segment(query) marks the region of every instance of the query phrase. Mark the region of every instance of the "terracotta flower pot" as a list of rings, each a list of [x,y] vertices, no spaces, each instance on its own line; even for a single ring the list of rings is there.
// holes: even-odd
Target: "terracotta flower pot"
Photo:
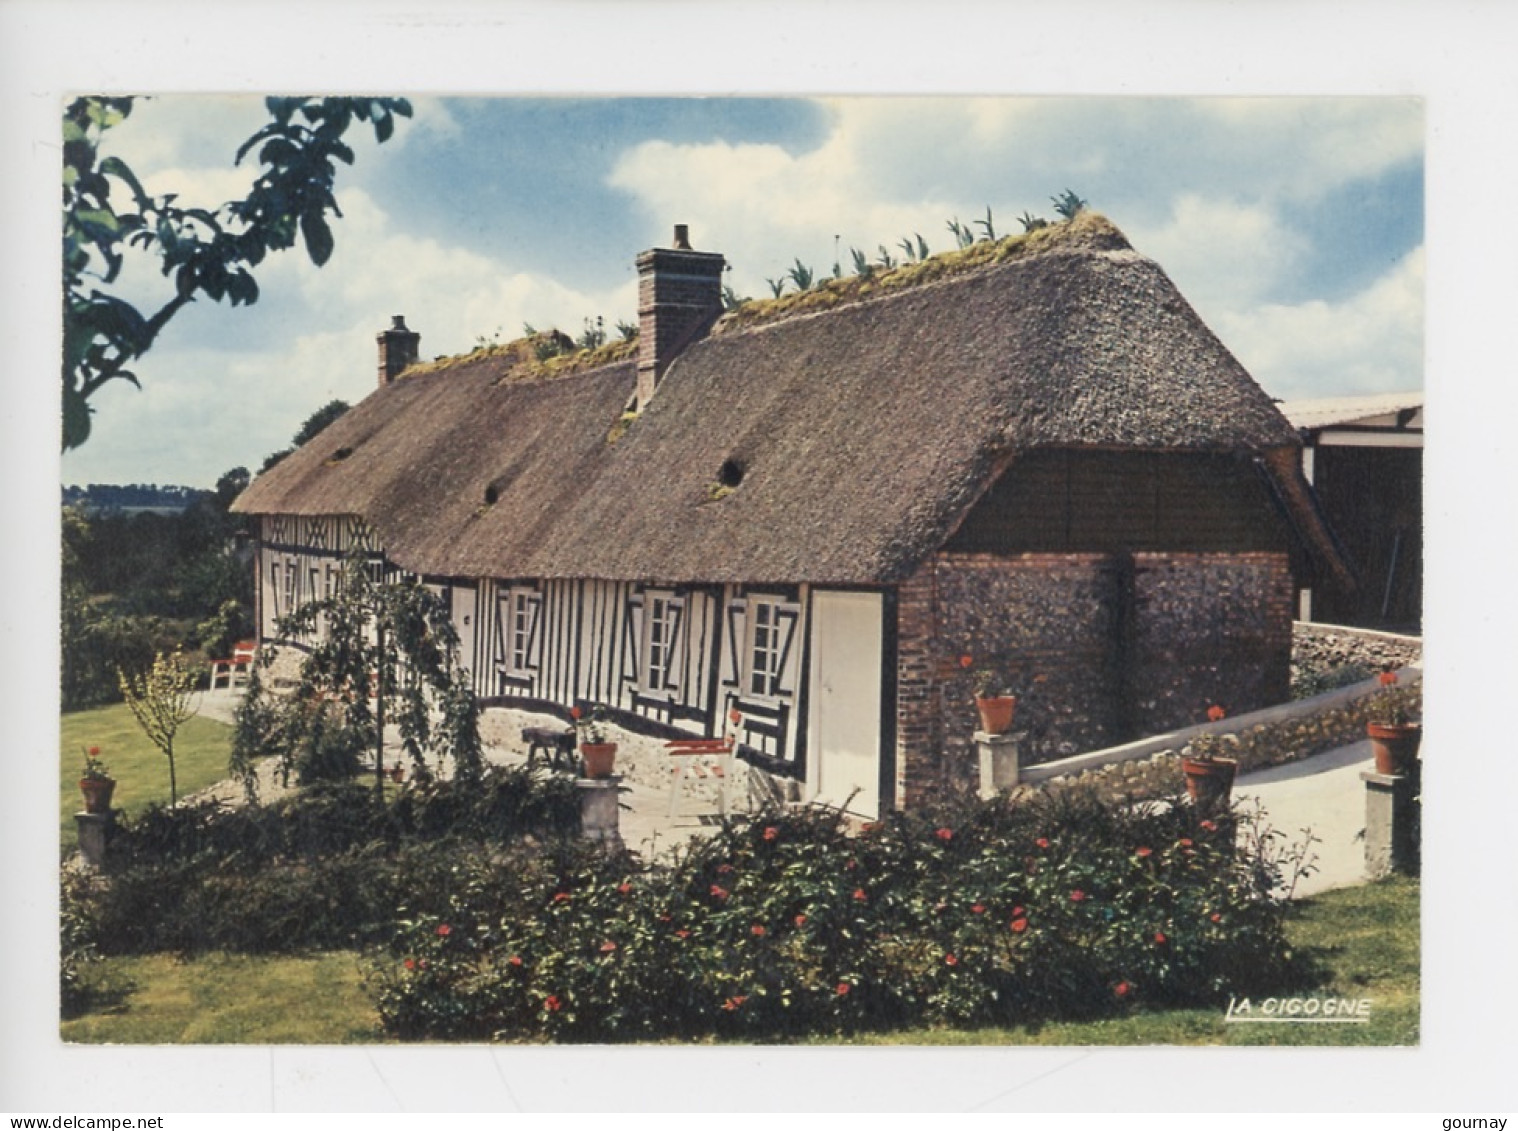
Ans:
[[[980,717],[983,731],[989,734],[998,735],[1007,733],[1013,722],[1017,700],[1015,696],[1004,695],[991,697],[976,697],[976,704]]]
[[[581,743],[580,752],[582,756],[584,776],[589,779],[603,779],[612,776],[617,748],[617,743]]]
[[[1200,808],[1209,809],[1221,808],[1229,800],[1237,769],[1237,761],[1232,759],[1202,759],[1183,757],[1182,764],[1189,799]]]
[[[1385,775],[1408,775],[1416,770],[1421,739],[1421,724],[1389,724],[1367,723],[1367,733],[1372,743],[1375,760],[1376,772]]]
[[[79,785],[83,795],[86,813],[95,814],[110,813],[112,796],[116,783],[113,779],[87,779],[80,779]]]

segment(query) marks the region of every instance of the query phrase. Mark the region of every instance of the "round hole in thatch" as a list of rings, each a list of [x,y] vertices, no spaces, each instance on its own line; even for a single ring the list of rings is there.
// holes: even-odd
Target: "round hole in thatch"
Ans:
[[[721,485],[730,489],[738,487],[742,483],[744,476],[744,469],[741,463],[731,458],[723,462],[718,474],[718,480]]]

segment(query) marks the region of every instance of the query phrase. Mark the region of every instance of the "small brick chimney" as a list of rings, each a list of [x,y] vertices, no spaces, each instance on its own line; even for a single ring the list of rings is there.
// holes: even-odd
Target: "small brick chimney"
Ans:
[[[646,406],[672,360],[709,330],[722,311],[722,275],[726,265],[721,254],[691,250],[686,224],[675,225],[672,249],[651,249],[640,254],[636,261],[639,278],[639,340],[637,366],[637,410]]]
[[[389,329],[377,335],[378,353],[378,384],[381,388],[390,383],[406,368],[418,360],[420,335],[406,327],[403,315],[394,315]]]

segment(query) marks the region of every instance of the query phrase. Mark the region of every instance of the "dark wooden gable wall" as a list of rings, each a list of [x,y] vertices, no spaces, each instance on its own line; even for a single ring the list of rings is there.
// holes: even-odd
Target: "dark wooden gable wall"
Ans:
[[[980,553],[1170,551],[1214,552],[1283,551],[1289,549],[1289,530],[1254,465],[1247,457],[1201,452],[1131,452],[1073,449],[1036,450],[1014,462],[975,506],[945,547],[947,551]]]

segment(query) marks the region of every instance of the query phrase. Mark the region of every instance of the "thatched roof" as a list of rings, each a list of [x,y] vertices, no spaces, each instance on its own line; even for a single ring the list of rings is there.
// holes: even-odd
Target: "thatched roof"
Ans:
[[[398,565],[430,575],[715,581],[868,583],[901,579],[942,543],[1011,455],[1042,445],[1267,452],[1297,446],[1296,433],[1154,264],[1133,251],[1110,222],[1090,216],[1029,253],[949,272],[920,285],[877,290],[817,312],[725,326],[675,361],[642,415],[613,443],[607,441],[635,388],[631,360],[565,376],[507,376],[510,357],[489,356],[403,377],[375,393],[253,484],[236,505],[246,513],[355,513],[368,518]],[[1283,478],[1290,461],[1271,461]]]

